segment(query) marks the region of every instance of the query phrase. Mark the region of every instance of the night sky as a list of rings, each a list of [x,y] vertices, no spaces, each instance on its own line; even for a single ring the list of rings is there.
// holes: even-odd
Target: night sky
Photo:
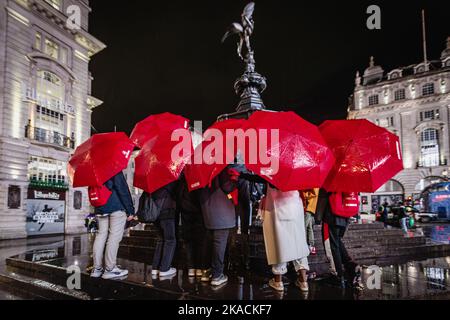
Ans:
[[[93,95],[103,100],[104,104],[93,112],[93,125],[99,133],[116,130],[130,133],[136,123],[151,114],[169,111],[196,120],[205,120],[205,126],[212,124],[218,115],[234,111],[239,101],[233,90],[234,81],[242,74],[244,67],[236,53],[237,36],[222,44],[220,40],[231,22],[240,22],[240,15],[247,1],[161,1],[126,0],[121,2],[100,0],[91,0],[90,32],[109,46],[93,58],[90,68],[94,77]],[[257,1],[254,17],[255,31],[252,41],[257,63],[257,71],[268,79],[268,88],[263,96],[266,107],[275,110],[293,110],[309,121],[318,124],[327,119],[346,118],[348,96],[353,92],[356,70],[363,72],[368,65],[370,55],[386,70],[422,62],[421,9],[425,9],[427,14],[428,54],[430,59],[439,59],[450,31],[450,1],[437,0],[427,1],[398,0],[392,1]],[[380,5],[382,12],[382,30],[368,30],[366,8],[372,4]]]

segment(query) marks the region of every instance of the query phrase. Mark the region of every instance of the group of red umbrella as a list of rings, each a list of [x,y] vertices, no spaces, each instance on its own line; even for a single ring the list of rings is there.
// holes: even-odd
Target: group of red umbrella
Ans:
[[[74,187],[85,187],[101,185],[127,167],[133,151],[137,148],[141,150],[135,160],[134,186],[147,192],[151,193],[178,179],[184,171],[188,186],[191,191],[209,186],[215,177],[226,168],[229,163],[225,161],[194,161],[205,156],[204,151],[214,143],[213,133],[221,132],[225,137],[228,130],[238,130],[242,135],[249,130],[270,132],[275,129],[279,139],[273,139],[262,150],[259,145],[254,148],[249,144],[261,144],[260,139],[248,141],[246,150],[238,150],[236,143],[231,148],[224,138],[222,152],[223,159],[235,159],[241,151],[247,169],[258,175],[282,191],[302,190],[322,187],[331,192],[374,192],[403,169],[403,164],[399,140],[397,136],[383,128],[377,126],[366,120],[347,120],[327,121],[318,127],[305,120],[293,112],[279,112],[257,111],[247,119],[231,119],[217,122],[203,134],[203,141],[195,148],[193,142],[190,121],[184,117],[168,113],[153,115],[138,123],[129,138],[125,133],[114,133],[96,134],[77,148],[69,163],[68,172]],[[277,171],[270,171],[265,161],[249,161],[253,150],[263,151],[263,156],[277,162]],[[173,138],[175,132],[177,137],[189,137],[183,152],[173,152],[181,142]]]

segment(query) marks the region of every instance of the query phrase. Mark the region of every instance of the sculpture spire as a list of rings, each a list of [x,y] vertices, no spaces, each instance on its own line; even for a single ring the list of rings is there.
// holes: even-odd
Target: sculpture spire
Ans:
[[[261,110],[266,108],[261,98],[261,93],[267,88],[266,78],[262,76],[255,71],[256,61],[255,63],[254,52],[251,47],[250,39],[254,31],[254,24],[253,15],[255,4],[252,2],[245,7],[241,17],[243,22],[239,23],[233,23],[223,38],[222,42],[226,40],[230,35],[235,34],[239,35],[239,39],[237,52],[239,57],[245,62],[245,72],[235,83],[234,87],[237,95],[241,98],[237,111],[242,112],[254,110]]]

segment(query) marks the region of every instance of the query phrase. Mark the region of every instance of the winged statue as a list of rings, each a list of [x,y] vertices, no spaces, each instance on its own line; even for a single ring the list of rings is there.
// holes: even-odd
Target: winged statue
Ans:
[[[255,7],[255,3],[251,2],[245,7],[241,17],[242,19],[242,23],[233,23],[229,28],[225,34],[222,39],[222,44],[229,37],[233,35],[238,35],[240,39],[238,43],[238,47],[237,52],[239,57],[243,60],[245,60],[243,55],[244,43],[247,50],[247,54],[253,53],[250,42],[250,38],[252,35],[254,30],[254,26],[253,15]]]

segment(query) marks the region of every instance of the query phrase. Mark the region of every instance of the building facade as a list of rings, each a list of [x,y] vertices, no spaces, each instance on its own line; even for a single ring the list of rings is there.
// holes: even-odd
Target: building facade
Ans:
[[[351,98],[348,115],[348,119],[366,119],[389,130],[399,136],[402,147],[405,169],[374,194],[362,194],[363,211],[376,210],[380,204],[386,201],[390,204],[408,199],[418,199],[422,191],[430,184],[447,180],[449,176],[450,160],[450,36],[439,60],[425,62],[415,65],[398,68],[386,73],[381,66],[377,66],[372,56],[369,66],[361,77],[358,71],[356,78],[354,93]]]
[[[91,136],[91,111],[102,102],[91,96],[91,83],[93,79],[88,69],[90,58],[105,48],[104,44],[88,33],[88,16],[91,11],[88,0],[0,0],[0,239],[21,238],[29,236],[62,233],[76,233],[84,230],[84,217],[89,211],[89,203],[85,189],[70,189],[67,174],[67,162],[76,147]],[[75,17],[76,25],[70,24],[69,17]]]

